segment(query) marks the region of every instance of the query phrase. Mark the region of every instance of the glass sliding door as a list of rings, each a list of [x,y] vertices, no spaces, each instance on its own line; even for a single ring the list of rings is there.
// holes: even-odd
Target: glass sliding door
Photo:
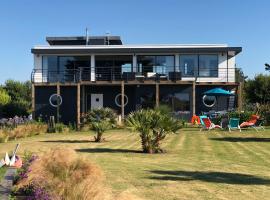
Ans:
[[[99,80],[104,81],[121,80],[122,78],[122,73],[125,72],[132,72],[132,55],[97,55],[95,57],[96,75],[96,79]]]
[[[174,64],[175,66],[174,60],[174,56],[168,55],[138,55],[137,58],[137,72],[144,76],[148,77],[152,75],[157,74],[165,76],[168,76],[168,73],[174,71]]]
[[[89,56],[60,56],[59,59],[59,72],[61,79],[61,81],[75,82],[82,78],[83,79],[90,80],[90,66],[91,60],[90,62],[91,57]]]
[[[197,76],[198,62],[198,55],[180,55],[180,70],[181,72],[183,77],[192,77]]]
[[[42,73],[42,81],[49,82],[57,82],[58,80],[58,60],[57,56],[43,56],[42,59],[42,71],[39,73]]]

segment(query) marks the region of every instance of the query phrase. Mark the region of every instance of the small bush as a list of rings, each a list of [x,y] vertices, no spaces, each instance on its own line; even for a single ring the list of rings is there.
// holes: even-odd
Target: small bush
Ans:
[[[55,131],[58,133],[68,132],[68,127],[62,123],[56,123],[55,126]]]
[[[96,143],[97,142],[101,142],[104,140],[103,135],[104,132],[109,129],[116,127],[116,120],[117,116],[114,110],[113,110],[109,108],[97,108],[99,109],[95,109],[91,110],[84,115],[83,117],[83,121],[85,125],[89,125],[91,130],[95,131],[96,132],[96,136],[94,138]]]

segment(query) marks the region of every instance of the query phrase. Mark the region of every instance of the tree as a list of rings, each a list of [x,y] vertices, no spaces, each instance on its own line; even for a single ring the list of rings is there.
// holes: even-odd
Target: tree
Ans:
[[[251,79],[247,80],[244,87],[245,97],[248,103],[255,103],[266,104],[270,103],[270,75],[266,75],[261,74],[254,76],[254,79]]]
[[[108,108],[97,108],[99,109],[95,109],[88,111],[84,117],[84,119],[85,123],[89,123],[92,130],[96,132],[96,136],[94,138],[96,143],[97,142],[101,142],[104,140],[103,135],[103,134],[105,131],[110,129],[115,126],[116,122],[116,115],[114,111],[112,109]]]
[[[5,105],[9,103],[10,103],[11,99],[11,98],[8,94],[6,90],[0,87],[0,107]]]
[[[2,117],[3,113],[3,107],[8,104],[10,103],[11,99],[9,95],[8,94],[5,89],[3,89],[0,85],[0,118]]]
[[[169,113],[166,113],[164,109],[163,110],[155,109],[143,109],[138,111],[130,113],[126,121],[127,126],[134,131],[138,131],[140,134],[143,152],[153,154],[151,153],[156,153],[163,152],[160,145],[162,140],[164,140],[167,134],[174,133],[179,130],[181,126],[180,122],[169,115]]]
[[[235,81],[238,82],[244,82],[246,78],[247,80],[248,77],[244,75],[244,73],[241,68],[235,68]]]
[[[5,84],[3,87],[11,98],[11,101],[3,107],[3,113],[5,117],[13,117],[16,115],[22,116],[23,115],[27,115],[30,113],[31,105],[31,82],[29,81],[23,82],[11,80],[6,80]]]

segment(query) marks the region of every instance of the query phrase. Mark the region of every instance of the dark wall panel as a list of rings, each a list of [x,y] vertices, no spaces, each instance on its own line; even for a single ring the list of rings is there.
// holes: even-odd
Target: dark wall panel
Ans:
[[[119,115],[121,112],[121,107],[117,106],[115,102],[115,97],[119,94],[121,93],[121,86],[86,86],[85,89],[86,99],[87,107],[88,111],[91,107],[91,94],[103,94],[103,107],[108,107],[114,109]],[[135,86],[125,86],[125,96],[126,94],[128,98],[128,102],[126,106],[125,107],[125,114],[127,114],[135,109]],[[121,103],[121,99],[120,97],[120,101]]]
[[[77,110],[77,87],[73,86],[64,86],[60,87],[60,93],[62,97],[62,104],[60,107],[60,121],[66,124],[72,123],[72,124],[76,122]]]
[[[49,99],[51,95],[56,93],[57,89],[56,86],[36,86],[35,89],[35,118],[38,119],[39,117],[46,121],[49,119],[49,116],[55,116],[55,120],[56,118],[57,109],[53,107],[49,104]]]

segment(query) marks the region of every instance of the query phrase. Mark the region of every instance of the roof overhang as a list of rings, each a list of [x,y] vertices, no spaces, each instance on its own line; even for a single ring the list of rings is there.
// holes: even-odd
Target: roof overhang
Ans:
[[[127,46],[121,45],[99,46],[90,46],[84,45],[86,46],[40,46],[32,48],[31,51],[34,54],[86,54],[101,53],[108,54],[113,53],[113,54],[117,53],[121,54],[122,53],[128,53],[132,54],[141,53],[173,53],[171,54],[178,53],[216,53],[214,52],[223,53],[228,53],[236,55],[242,51],[242,47],[213,46],[204,47],[198,46],[184,46],[186,45],[180,46],[175,45],[169,46],[164,45],[156,46]]]

